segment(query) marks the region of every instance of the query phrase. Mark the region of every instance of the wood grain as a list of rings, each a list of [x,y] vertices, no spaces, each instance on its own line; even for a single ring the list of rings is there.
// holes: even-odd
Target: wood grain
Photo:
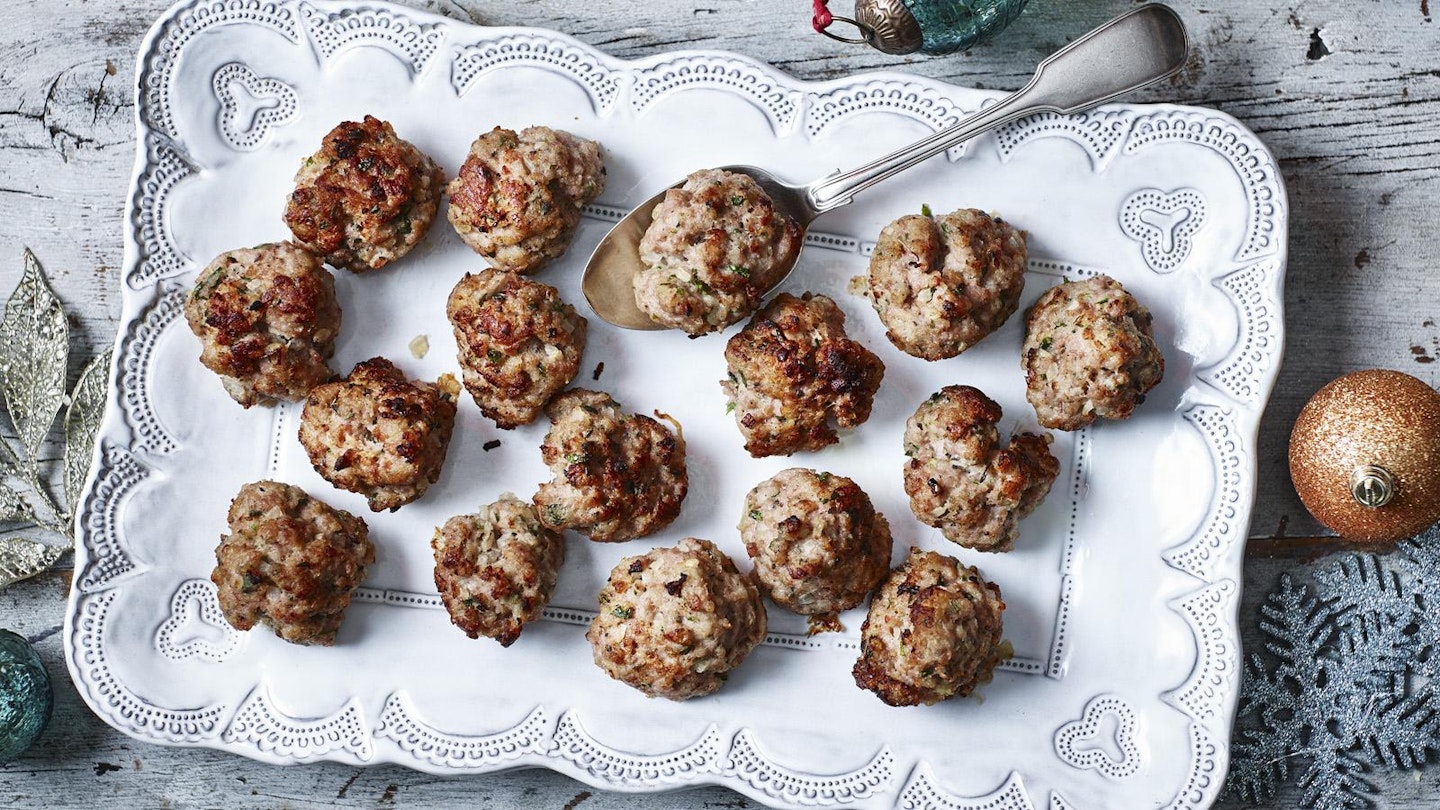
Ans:
[[[1269,0],[1215,0],[1177,5],[1192,34],[1190,65],[1173,84],[1145,92],[1138,99],[1216,106],[1258,133],[1278,157],[1293,210],[1286,301],[1287,355],[1259,439],[1259,478],[1241,621],[1251,642],[1255,607],[1283,571],[1296,570],[1331,548],[1290,488],[1285,458],[1289,427],[1306,399],[1334,376],[1363,367],[1396,367],[1435,385],[1440,354],[1440,243],[1433,226],[1440,196],[1440,32],[1425,0],[1322,0],[1284,4]],[[87,357],[113,340],[118,319],[123,208],[134,161],[133,61],[143,34],[168,5],[162,0],[14,0],[0,7],[0,257],[0,294],[19,281],[22,246],[35,250],[71,313],[76,345],[71,381]],[[65,673],[59,632],[69,571],[61,570],[0,593],[0,624],[36,640],[60,692],[55,720],[40,744],[17,762],[0,767],[0,806],[21,807],[300,807],[447,806],[570,808],[753,807],[756,803],[718,787],[644,798],[604,793],[542,770],[461,780],[440,778],[392,767],[359,770],[330,764],[279,769],[208,751],[170,749],[131,741],[95,718],[79,700]],[[873,70],[898,70],[978,87],[1012,89],[1023,84],[1036,61],[1081,32],[1131,6],[1130,0],[1037,1],[997,43],[960,56],[896,58],[822,39],[808,30],[809,2],[569,0],[435,0],[407,4],[486,25],[536,25],[564,31],[620,57],[635,58],[680,48],[729,49],[772,63],[802,79],[822,79]],[[1440,767],[1419,774],[1375,775],[1387,808],[1440,806]],[[1276,806],[1296,806],[1293,789]]]

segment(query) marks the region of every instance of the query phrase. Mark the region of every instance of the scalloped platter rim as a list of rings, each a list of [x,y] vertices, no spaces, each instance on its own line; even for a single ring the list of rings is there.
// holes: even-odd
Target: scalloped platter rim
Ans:
[[[966,808],[1209,807],[1222,784],[1239,684],[1238,608],[1242,555],[1255,488],[1257,426],[1281,362],[1287,202],[1275,160],[1252,133],[1217,111],[1169,105],[1111,105],[1081,116],[1033,116],[953,150],[821,220],[785,290],[824,292],[842,305],[850,334],[882,356],[888,371],[871,420],[825,451],[783,459],[748,459],[719,389],[724,338],[616,331],[593,316],[577,290],[585,256],[625,207],[697,167],[754,162],[800,180],[857,164],[954,122],[997,96],[895,72],[803,83],[742,55],[691,50],[624,62],[550,30],[478,27],[376,1],[186,0],[158,20],[137,57],[137,162],[128,209],[121,317],[107,411],[76,525],[80,539],[65,624],[66,659],[82,697],[103,720],[142,741],[225,750],[270,763],[398,764],[447,775],[544,766],[604,789],[643,792],[719,783],[775,807]],[[298,407],[240,410],[201,366],[180,309],[194,275],[219,251],[286,237],[280,214],[293,170],[336,122],[370,113],[386,119],[453,175],[471,139],[489,127],[547,124],[602,142],[609,188],[587,212],[570,252],[541,275],[590,319],[591,338],[576,385],[608,389],[631,410],[674,414],[687,432],[692,488],[680,520],[654,537],[610,546],[573,536],[553,604],[511,649],[468,639],[450,625],[429,580],[429,535],[437,523],[512,490],[524,496],[548,476],[536,453],[544,424],[499,432],[465,399],[443,478],[421,502],[379,516],[315,476],[294,438]],[[681,703],[647,699],[594,668],[583,636],[600,582],[617,559],[690,535],[710,537],[746,567],[733,515],[749,487],[786,466],[813,466],[854,477],[895,527],[897,562],[910,544],[940,550],[979,566],[1006,594],[1006,635],[1017,652],[975,698],[910,709],[891,709],[849,682],[863,610],[842,615],[845,631],[816,635],[771,604],[771,633],[717,695]],[[1018,363],[1020,316],[958,359],[929,364],[895,351],[865,300],[849,291],[882,224],[921,207],[992,209],[1030,233],[1026,304],[1062,277],[1113,274],[1153,311],[1167,376],[1132,419],[1055,436],[1062,474],[1007,556],[963,550],[912,520],[899,478],[903,422],[924,396],[953,381],[979,385],[1006,409],[1002,430],[1035,428]],[[223,621],[208,578],[227,503],[241,483],[265,477],[282,478],[369,520],[380,554],[333,648],[295,648],[260,630],[238,634]],[[442,221],[410,258],[366,277],[336,276],[345,318],[335,369],[382,352],[418,378],[457,370],[442,301],[456,279],[481,265]],[[408,348],[424,334],[429,353]]]

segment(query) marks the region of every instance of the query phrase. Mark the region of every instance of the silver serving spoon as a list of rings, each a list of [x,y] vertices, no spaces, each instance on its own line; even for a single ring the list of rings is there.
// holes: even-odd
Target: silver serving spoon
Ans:
[[[1077,113],[1177,73],[1187,60],[1188,45],[1183,22],[1169,7],[1151,2],[1099,26],[1043,61],[1026,87],[954,125],[920,141],[856,169],[828,176],[803,187],[786,184],[765,170],[749,166],[726,166],[721,169],[748,174],[771,196],[777,209],[791,215],[804,230],[818,215],[851,202],[855,194],[975,136],[1037,112]],[[592,253],[583,277],[582,289],[597,315],[618,327],[646,330],[662,329],[636,306],[633,277],[642,269],[637,247],[665,190],[636,207],[611,230]],[[777,284],[793,269],[793,264],[777,274]]]

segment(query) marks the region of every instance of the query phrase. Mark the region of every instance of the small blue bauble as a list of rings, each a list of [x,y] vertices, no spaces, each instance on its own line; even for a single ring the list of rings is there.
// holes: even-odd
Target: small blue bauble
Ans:
[[[922,52],[929,54],[943,54],[966,49],[989,39],[1010,24],[1024,8],[1027,0],[902,0],[915,18],[923,35]]]
[[[53,693],[48,674],[37,654],[25,639],[7,630],[0,630],[0,764],[16,759],[36,741],[49,721],[53,707]]]

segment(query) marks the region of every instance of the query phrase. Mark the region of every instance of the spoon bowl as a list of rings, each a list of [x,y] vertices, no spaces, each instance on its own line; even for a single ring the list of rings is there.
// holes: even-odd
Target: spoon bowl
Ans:
[[[1151,2],[1104,23],[1041,62],[1027,86],[936,134],[848,172],[837,172],[802,187],[785,183],[766,170],[751,166],[724,166],[722,170],[750,175],[771,198],[777,210],[794,218],[803,232],[818,215],[851,202],[856,194],[986,131],[1039,112],[1074,114],[1178,73],[1188,59],[1188,42],[1182,21],[1173,9]],[[635,207],[601,240],[586,265],[581,288],[596,314],[611,324],[629,329],[652,330],[663,329],[636,305],[633,279],[643,269],[638,250],[655,208],[664,198],[668,188]],[[776,286],[793,270],[799,251],[788,267],[776,268]]]
[[[582,278],[582,291],[596,313],[612,325],[635,330],[658,330],[666,328],[655,322],[637,306],[634,290],[634,277],[643,270],[639,254],[639,244],[652,219],[652,211],[665,197],[668,189],[653,196],[633,209],[615,225],[596,247],[590,258]]]

